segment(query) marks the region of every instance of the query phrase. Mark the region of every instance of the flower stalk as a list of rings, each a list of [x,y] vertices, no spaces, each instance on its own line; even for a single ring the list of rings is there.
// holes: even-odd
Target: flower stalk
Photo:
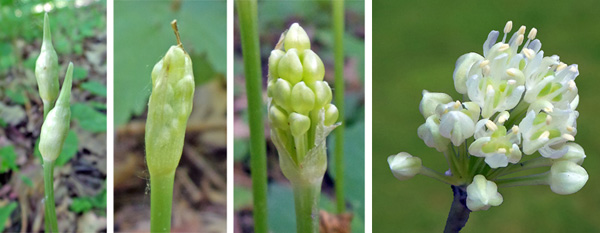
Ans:
[[[182,154],[187,121],[193,106],[193,98],[195,86],[191,58],[183,49],[179,36],[176,19],[171,23],[177,39],[177,45],[171,46],[165,55],[154,67],[151,74],[152,84],[152,91],[149,99],[145,138],[146,160],[150,176],[151,200],[151,232],[171,232],[171,213],[174,175]]]
[[[344,94],[345,86],[343,69],[344,71],[344,53],[343,48],[344,26],[344,0],[332,0],[333,17],[334,45],[334,60],[335,82],[335,103],[339,112],[339,118],[341,125],[337,128],[336,132],[335,148],[334,152],[336,169],[335,174],[335,186],[337,210],[339,214],[344,213],[346,207],[344,191],[344,133],[345,129],[344,120]]]
[[[263,115],[262,82],[260,51],[258,33],[257,0],[236,0],[235,2],[239,21],[246,85],[246,91],[248,102],[249,125],[250,131],[250,146],[252,179],[254,232],[259,233],[268,233],[267,210],[267,176],[266,145],[264,132]],[[291,145],[288,140],[286,144]]]

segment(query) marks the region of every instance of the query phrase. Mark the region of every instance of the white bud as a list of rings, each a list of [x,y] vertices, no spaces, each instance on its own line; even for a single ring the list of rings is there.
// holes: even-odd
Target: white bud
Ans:
[[[388,156],[388,162],[391,170],[393,174],[397,179],[402,180],[406,180],[411,178],[420,172],[422,166],[422,162],[420,158],[414,157],[408,153],[404,152],[394,155]]]
[[[467,186],[467,198],[466,202],[467,206],[471,211],[486,210],[493,206],[498,206],[503,202],[503,198],[501,194],[497,192],[497,186],[494,182],[486,180],[486,178],[482,175],[476,175],[473,180],[471,184]]]
[[[427,90],[423,90],[422,94],[423,96],[419,106],[419,109],[424,118],[427,118],[432,115],[435,114],[436,107],[440,104],[446,104],[450,102],[452,102],[452,98],[447,94],[443,93],[439,93],[429,92]]]
[[[588,174],[584,168],[577,164],[573,162],[569,161],[560,161],[552,165],[550,172],[550,177],[549,181],[551,190],[558,194],[565,195],[572,194],[580,190],[585,184],[589,178]]]

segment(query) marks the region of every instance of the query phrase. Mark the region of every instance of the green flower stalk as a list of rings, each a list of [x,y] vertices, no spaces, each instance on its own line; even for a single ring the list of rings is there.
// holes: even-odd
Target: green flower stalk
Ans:
[[[195,86],[191,60],[189,56],[184,50],[179,37],[176,20],[171,23],[179,45],[170,47],[166,54],[154,67],[151,75],[152,81],[152,92],[149,99],[145,138],[146,150],[146,159],[150,175],[151,195],[151,232],[169,232],[171,223],[171,213],[173,186],[175,171],[181,158],[187,121],[192,110],[194,90]]]
[[[44,116],[45,118],[49,111],[53,108],[59,92],[59,86],[58,75],[59,67],[57,54],[53,47],[48,15],[47,12],[44,17],[43,38],[40,55],[36,61],[35,74],[38,86],[40,96],[42,100],[44,108]]]
[[[318,232],[319,228],[318,214],[318,201],[323,177],[327,167],[326,144],[326,136],[339,124],[335,124],[339,115],[336,106],[330,103],[332,99],[332,92],[327,82],[323,80],[325,72],[323,63],[317,54],[310,50],[310,41],[308,35],[300,25],[295,22],[288,31],[284,33],[269,59],[269,79],[268,83],[269,111],[269,123],[271,127],[271,136],[279,154],[281,169],[293,186],[295,201],[297,225],[297,232]]]
[[[73,71],[73,65],[71,62],[68,67],[61,92],[56,102],[56,106],[50,110],[42,125],[40,136],[39,149],[43,159],[45,192],[46,230],[50,232],[58,232],[58,229],[55,210],[55,206],[53,190],[53,170],[55,161],[60,154],[65,140],[68,134],[70,126],[70,101],[72,81]]]

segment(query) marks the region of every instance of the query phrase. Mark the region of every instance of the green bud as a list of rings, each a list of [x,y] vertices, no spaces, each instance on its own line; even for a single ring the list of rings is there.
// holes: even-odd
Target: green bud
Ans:
[[[55,106],[52,110],[50,110],[42,125],[40,136],[39,151],[45,161],[54,161],[60,154],[70,126],[70,99],[73,71],[73,64],[70,62],[65,78],[63,82],[63,86]]]
[[[279,60],[277,72],[280,77],[288,81],[292,84],[295,84],[302,81],[302,77],[303,69],[301,62],[296,49],[291,49]]]
[[[145,138],[146,152],[146,158],[149,170],[151,174],[163,174],[173,172],[179,163],[182,151],[187,121],[193,107],[194,81],[192,66],[192,62],[188,54],[179,46],[171,46],[166,54],[154,67],[152,74],[152,92],[149,99]]]
[[[405,180],[409,179],[413,177],[420,172],[422,166],[422,162],[420,158],[411,155],[405,152],[400,153],[395,155],[388,156],[388,163],[393,174],[397,179],[401,180]]]
[[[274,87],[277,80],[277,79],[270,78],[268,81],[267,86],[267,96],[269,97],[273,97]]]
[[[310,49],[310,40],[307,34],[303,28],[297,23],[293,23],[285,35],[284,44],[285,50],[288,51],[291,49],[296,49],[300,52],[302,52],[307,49]]]
[[[291,104],[290,100],[292,91],[292,87],[290,83],[284,79],[278,78],[273,87],[273,101],[278,105],[282,107],[287,110],[290,110],[290,106]]]
[[[302,63],[303,69],[303,80],[307,83],[313,83],[316,81],[322,81],[324,77],[325,73],[324,66],[322,61],[317,54],[316,54],[311,50],[308,49],[304,51],[304,55]]]
[[[275,126],[275,127],[280,129],[285,130],[289,129],[289,123],[287,114],[284,110],[280,108],[275,105],[274,105],[270,107],[269,114],[269,118],[271,122],[271,125]]]
[[[332,98],[332,92],[327,82],[323,81],[316,81],[312,86],[311,84],[311,88],[314,92],[316,96],[315,109],[320,109],[322,108],[331,102]]]
[[[38,86],[39,94],[45,105],[53,105],[59,93],[59,82],[58,78],[59,68],[57,54],[53,47],[52,42],[48,15],[46,12],[44,19],[43,40],[40,54],[36,61],[35,74]]]
[[[325,117],[324,122],[325,126],[330,126],[336,123],[337,120],[339,116],[339,114],[338,110],[336,106],[332,104],[329,104],[325,106]]]
[[[278,65],[280,60],[285,54],[285,52],[281,50],[277,49],[276,50],[272,50],[268,62],[268,74],[270,79],[275,79],[279,78],[278,69]]]
[[[294,86],[292,90],[291,101],[291,105],[293,110],[299,113],[306,114],[311,110],[312,110],[315,104],[315,95],[313,91],[303,82],[299,82]]]
[[[291,132],[294,137],[299,137],[303,135],[309,130],[311,123],[310,118],[307,116],[297,113],[293,112],[295,113],[291,113],[289,117],[290,127]]]

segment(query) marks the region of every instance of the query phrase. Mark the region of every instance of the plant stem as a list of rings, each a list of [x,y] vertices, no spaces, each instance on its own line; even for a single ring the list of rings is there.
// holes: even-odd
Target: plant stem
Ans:
[[[460,231],[465,225],[468,220],[470,212],[471,212],[466,205],[466,201],[467,197],[466,187],[462,186],[456,186],[452,185],[451,187],[453,191],[454,197],[448,216],[446,223],[445,230],[444,228],[444,233],[456,233]]]
[[[451,185],[458,185],[460,181],[455,177],[453,176],[447,176],[429,168],[424,166],[422,166],[422,167],[419,174],[427,176],[438,180],[448,184]]]
[[[548,184],[548,180],[549,172],[545,172],[543,173],[526,176],[503,179],[500,179],[495,181],[498,187],[511,187],[516,186],[537,185],[546,185]]]
[[[552,159],[543,157],[536,157],[538,158],[531,159],[527,161],[515,164],[513,164],[503,169],[499,175],[497,176],[499,177],[526,170],[541,167],[547,166],[551,166],[553,162],[552,163]]]
[[[318,204],[320,195],[321,185],[321,181],[313,183],[305,182],[292,183],[294,193],[296,217],[297,233],[319,233],[319,211]]]
[[[334,45],[334,49],[335,91],[335,104],[339,111],[339,118],[342,124],[336,128],[335,162],[336,172],[335,170],[336,178],[335,185],[337,208],[338,213],[345,213],[344,176],[344,133],[345,129],[344,106],[344,91],[345,89],[343,68],[344,70],[344,54],[343,47],[344,25],[344,0],[332,0],[333,17]]]
[[[240,31],[247,93],[250,133],[250,143],[253,199],[254,209],[253,208],[254,226],[254,232],[259,233],[266,233],[268,230],[267,215],[267,176],[266,147],[262,111],[263,111],[261,61],[260,59],[257,18],[257,0],[236,0]]]
[[[174,171],[170,173],[155,175],[150,174],[151,208],[151,232],[170,232],[171,228],[171,212],[172,206],[173,186],[175,173]]]
[[[59,232],[58,230],[56,214],[55,209],[54,192],[53,181],[54,181],[53,177],[54,161],[50,161],[44,160],[43,163],[44,176],[45,206],[45,220],[46,230],[50,232]]]

